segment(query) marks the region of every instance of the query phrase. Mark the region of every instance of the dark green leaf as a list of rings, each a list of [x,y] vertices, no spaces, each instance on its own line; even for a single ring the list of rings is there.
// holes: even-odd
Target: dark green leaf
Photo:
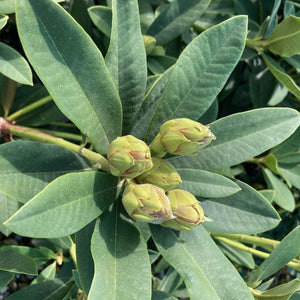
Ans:
[[[4,271],[0,271],[0,289],[4,288],[14,277],[14,273]]]
[[[290,182],[291,184],[292,185],[299,189],[300,189],[300,163],[296,164],[279,164],[278,170],[279,170],[282,175],[283,173],[284,178]],[[300,153],[299,154],[300,156]]]
[[[97,6],[89,7],[88,12],[92,20],[96,27],[108,37],[110,38],[111,34],[112,16],[112,12],[110,8],[105,6],[99,6],[101,5]]]
[[[51,183],[41,192],[25,205],[5,223],[8,228],[17,233],[24,236],[49,238],[58,237],[62,237],[76,232],[82,228],[106,210],[111,203],[115,200],[116,190],[117,178],[105,173],[90,171],[88,172],[72,173],[59,177]]]
[[[169,267],[168,271],[165,273],[163,277],[158,286],[158,290],[160,290],[169,294],[171,294],[182,284],[183,280],[173,267]]]
[[[55,279],[57,264],[55,260],[53,263],[48,266],[44,269],[42,271],[31,283],[31,285],[37,284],[41,282],[43,282],[47,280],[53,280]]]
[[[154,290],[152,293],[152,297],[151,300],[175,300],[178,299],[164,292],[158,290]]]
[[[18,210],[20,205],[19,204],[16,200],[4,194],[0,193],[0,232],[7,236],[12,232],[6,228],[3,224],[3,222],[4,222],[10,217]]]

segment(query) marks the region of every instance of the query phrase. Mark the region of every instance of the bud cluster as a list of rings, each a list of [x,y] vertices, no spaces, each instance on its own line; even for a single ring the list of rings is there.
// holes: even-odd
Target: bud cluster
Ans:
[[[139,221],[157,224],[177,230],[188,230],[204,221],[204,213],[198,200],[189,192],[176,188],[182,181],[176,169],[163,158],[167,152],[176,155],[195,155],[201,149],[210,143],[215,137],[209,128],[197,122],[184,118],[167,121],[161,126],[159,134],[155,138],[149,146],[142,141],[130,135],[119,137],[111,142],[108,155],[108,160],[112,175],[127,178],[127,183],[123,195],[122,202],[126,211],[132,219]]]

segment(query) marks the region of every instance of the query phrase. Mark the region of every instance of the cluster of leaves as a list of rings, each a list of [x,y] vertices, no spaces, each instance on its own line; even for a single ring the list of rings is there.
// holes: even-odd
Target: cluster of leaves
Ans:
[[[299,205],[300,162],[299,157],[299,105],[300,31],[299,4],[294,1],[286,1],[188,0],[157,1],[153,0],[67,1],[61,5],[52,0],[15,0],[2,0],[0,4],[1,19],[0,70],[2,74],[0,133],[3,143],[0,148],[0,229],[3,235],[16,234],[32,238],[32,246],[0,246],[0,286],[4,287],[19,273],[37,276],[28,287],[10,295],[8,299],[75,299],[79,297],[93,299],[172,299],[189,297],[193,299],[297,299],[300,282],[296,279],[269,289],[273,274],[286,265],[296,271],[300,270],[299,254],[300,228],[295,226],[281,241],[263,238],[263,233],[280,225],[280,216],[273,206],[292,213]],[[176,231],[159,226],[130,221],[120,202],[120,187],[118,178],[109,174],[105,157],[110,142],[118,136],[131,134],[150,143],[157,133],[161,124],[170,119],[183,117],[209,124],[217,139],[195,157],[169,157],[168,161],[178,170],[183,181],[182,187],[199,197],[206,216],[212,220],[189,231]],[[251,270],[246,278],[241,272],[242,266]],[[255,169],[255,178],[251,177],[251,169]],[[253,256],[265,259],[260,263]],[[21,56],[23,49],[28,60]],[[6,143],[13,138],[19,140]],[[260,190],[253,188],[259,184]]]

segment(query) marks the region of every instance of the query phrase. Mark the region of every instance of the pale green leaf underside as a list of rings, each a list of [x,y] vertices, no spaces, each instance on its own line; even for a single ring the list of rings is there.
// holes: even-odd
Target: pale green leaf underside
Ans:
[[[175,231],[156,225],[151,225],[152,236],[159,251],[167,262],[173,266],[182,277],[188,290],[191,300],[202,300],[245,299],[253,299],[252,295],[242,279],[234,267],[225,257],[218,248],[202,225],[199,226],[190,231]]]
[[[64,114],[77,125],[82,132],[87,135],[97,150],[102,153],[107,153],[109,142],[121,134],[121,126],[122,114],[121,103],[116,89],[105,64],[101,53],[91,39],[66,11],[52,0],[37,1],[33,0],[17,0],[16,13],[18,30],[23,47],[28,58],[38,75],[45,85],[53,99]]]
[[[287,108],[265,108],[234,114],[220,119],[212,123],[210,126],[211,131],[215,134],[216,140],[212,141],[207,147],[199,151],[198,155],[193,157],[176,157],[169,160],[175,167],[180,168],[202,169],[209,170],[215,170],[241,163],[246,160],[258,155],[263,152],[277,145],[286,139],[296,130],[300,123],[300,116],[297,111]]]
[[[165,89],[158,102],[146,134],[146,140],[150,142],[154,137],[158,131],[161,124],[170,119],[183,117],[198,120],[201,116],[210,106],[213,101],[224,85],[230,74],[239,60],[243,50],[245,41],[247,25],[247,18],[244,16],[238,16],[230,19],[208,30],[201,34],[190,43],[182,53],[174,66],[173,71]]]
[[[87,172],[72,173],[62,176],[53,181],[43,190],[27,203],[14,215],[4,224],[12,231],[24,236],[47,238],[56,238],[65,236],[76,232],[82,228],[106,210],[111,203],[115,200],[117,178],[105,173],[90,171]]]

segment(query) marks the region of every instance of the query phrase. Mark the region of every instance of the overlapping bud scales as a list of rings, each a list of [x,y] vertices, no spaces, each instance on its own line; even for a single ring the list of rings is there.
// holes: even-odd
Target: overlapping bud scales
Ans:
[[[126,186],[123,195],[122,202],[125,209],[131,218],[137,221],[147,222],[152,223],[158,224],[170,219],[173,218],[172,212],[169,200],[164,191],[156,186],[149,184],[135,184],[131,183]]]
[[[119,137],[112,141],[109,148],[108,159],[109,164],[112,175],[117,176],[123,176],[127,178],[134,178],[138,176],[144,172],[152,168],[152,161],[149,147],[142,141],[130,135]]]
[[[203,223],[205,219],[203,210],[200,205],[196,198],[190,193],[184,190],[179,189],[175,189],[167,192],[167,196],[171,204],[172,212],[176,218],[167,221],[161,224],[163,226],[178,230],[189,230],[193,227],[199,225],[197,224]]]
[[[180,176],[174,167],[170,164],[164,160],[156,158],[152,158],[153,166],[150,170],[135,178],[135,181],[139,183],[149,183],[157,186],[161,188],[166,191],[170,190],[174,188],[179,185],[182,181]]]
[[[183,118],[175,119],[165,122],[160,128],[160,132],[151,145],[151,150],[154,156],[161,157],[164,155],[161,149],[165,149],[168,152],[175,155],[196,155],[198,151],[208,145],[211,141],[215,139],[214,134],[210,131],[208,127],[198,122],[189,119]]]

